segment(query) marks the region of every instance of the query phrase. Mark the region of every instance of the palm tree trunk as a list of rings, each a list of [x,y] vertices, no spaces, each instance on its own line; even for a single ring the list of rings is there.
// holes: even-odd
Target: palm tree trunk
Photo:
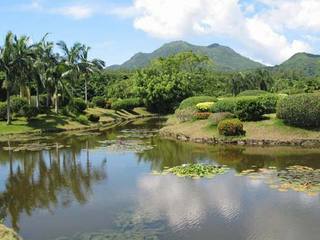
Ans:
[[[51,94],[50,89],[47,89],[47,98],[46,107],[49,109],[51,101]]]
[[[58,100],[59,96],[58,98],[58,92],[57,88],[55,89],[54,98],[55,112],[56,113],[58,113]]]
[[[39,109],[39,87],[37,84],[36,89],[36,108]]]
[[[87,85],[87,79],[85,75],[85,102],[87,105],[88,101],[88,93],[87,90],[88,92]]]
[[[11,123],[11,109],[10,94],[10,90],[11,89],[7,88],[7,125],[10,125]]]

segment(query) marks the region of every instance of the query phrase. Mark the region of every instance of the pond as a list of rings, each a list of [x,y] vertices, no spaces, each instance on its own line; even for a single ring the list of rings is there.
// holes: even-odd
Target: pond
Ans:
[[[15,228],[25,240],[86,240],[125,239],[181,239],[185,240],[238,239],[267,240],[271,239],[310,240],[318,240],[320,235],[320,149],[281,147],[208,146],[162,139],[157,135],[157,130],[165,123],[163,119],[141,119],[130,123],[100,132],[52,135],[29,142],[20,142],[2,143],[0,147],[0,215],[6,225]],[[161,174],[165,169],[184,164],[211,164],[225,167],[228,171],[210,178],[201,178],[179,177],[171,173]]]

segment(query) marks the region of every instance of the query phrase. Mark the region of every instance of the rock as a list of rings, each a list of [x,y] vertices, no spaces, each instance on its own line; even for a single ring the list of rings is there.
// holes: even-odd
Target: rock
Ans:
[[[22,240],[12,229],[8,228],[5,226],[1,224],[0,225],[0,239],[3,240]]]
[[[303,141],[301,144],[301,146],[306,147],[315,147],[320,146],[320,142],[313,141],[311,140],[305,140],[307,141]]]

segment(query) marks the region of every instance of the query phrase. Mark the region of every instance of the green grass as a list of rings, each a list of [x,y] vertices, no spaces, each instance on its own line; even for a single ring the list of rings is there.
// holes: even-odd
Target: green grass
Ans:
[[[65,116],[60,114],[50,113],[48,114],[43,114],[39,115],[35,118],[29,121],[23,117],[14,117],[11,125],[7,125],[5,121],[0,121],[0,135],[30,133],[44,131],[59,131],[76,130],[86,128],[92,126],[96,126],[96,123],[91,123],[87,125],[82,124],[76,121],[76,117]],[[110,123],[115,121],[124,120],[129,120],[137,117],[146,116],[150,116],[152,115],[143,108],[138,108],[133,110],[132,113],[124,110],[118,111],[113,110],[109,109],[97,108],[90,108],[86,110],[86,115],[92,114],[99,115],[101,123]]]

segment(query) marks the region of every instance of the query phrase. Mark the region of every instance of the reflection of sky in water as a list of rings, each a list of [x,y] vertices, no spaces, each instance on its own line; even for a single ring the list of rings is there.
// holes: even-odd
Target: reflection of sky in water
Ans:
[[[220,236],[224,239],[299,239],[317,240],[320,232],[318,225],[320,210],[318,197],[309,197],[302,193],[287,192],[283,193],[270,189],[260,181],[247,178],[235,178],[231,173],[224,176],[219,176],[212,180],[195,180],[180,178],[173,176],[157,176],[149,175],[140,177],[138,181],[139,193],[139,203],[136,210],[136,214],[145,214],[154,217],[161,217],[165,219],[171,229],[184,239],[209,239],[213,236]]]

